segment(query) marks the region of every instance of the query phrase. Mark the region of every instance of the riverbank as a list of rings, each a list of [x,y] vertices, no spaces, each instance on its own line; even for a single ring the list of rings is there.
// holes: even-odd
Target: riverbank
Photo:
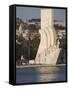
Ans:
[[[21,66],[16,65],[16,68],[24,68],[37,67],[56,67],[61,66],[65,66],[67,64],[61,64],[51,65],[47,65],[43,64],[45,65],[19,65]]]

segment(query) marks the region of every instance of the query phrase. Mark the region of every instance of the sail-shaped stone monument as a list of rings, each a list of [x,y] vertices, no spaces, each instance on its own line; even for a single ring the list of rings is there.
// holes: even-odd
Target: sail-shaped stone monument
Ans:
[[[47,9],[49,8],[45,9],[41,9],[41,30],[40,28],[39,32],[41,36],[39,47],[36,55],[35,62],[37,64],[50,64],[51,65],[56,64],[61,48],[60,50],[59,46],[59,41],[57,42],[56,30],[55,32],[54,28],[53,24],[54,26],[53,21],[53,9],[49,9],[51,8]]]

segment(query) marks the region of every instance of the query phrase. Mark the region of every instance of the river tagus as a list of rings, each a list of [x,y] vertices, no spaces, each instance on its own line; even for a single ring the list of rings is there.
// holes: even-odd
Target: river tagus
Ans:
[[[50,82],[61,81],[65,81],[66,79],[66,66],[48,66],[50,67],[47,66],[45,67],[35,67],[21,68],[16,68],[16,83],[32,83],[43,82],[47,82],[45,83]]]

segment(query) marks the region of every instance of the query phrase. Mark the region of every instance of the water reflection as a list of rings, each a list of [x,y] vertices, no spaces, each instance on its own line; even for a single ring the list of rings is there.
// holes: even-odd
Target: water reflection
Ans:
[[[66,79],[66,67],[64,66],[60,66],[62,67],[42,67],[36,68],[34,67],[30,68],[26,68],[16,69],[16,83],[27,83],[40,82],[45,82],[58,81],[65,81]]]

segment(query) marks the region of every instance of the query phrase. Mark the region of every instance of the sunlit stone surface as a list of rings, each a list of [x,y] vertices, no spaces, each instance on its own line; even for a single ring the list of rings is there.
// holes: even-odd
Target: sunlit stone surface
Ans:
[[[56,33],[53,26],[53,9],[41,9],[41,30],[39,30],[39,32],[41,36],[41,38],[39,46],[35,60],[35,63],[38,64],[56,64],[58,56],[60,52],[59,44],[59,40],[57,43],[56,37]]]

